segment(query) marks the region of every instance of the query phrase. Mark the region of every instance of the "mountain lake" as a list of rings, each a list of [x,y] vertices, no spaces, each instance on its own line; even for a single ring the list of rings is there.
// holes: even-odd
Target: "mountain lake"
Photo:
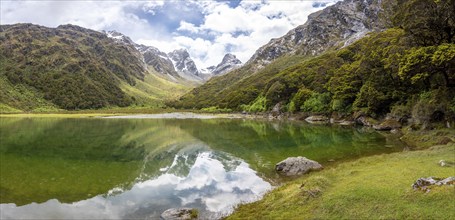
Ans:
[[[0,219],[158,219],[161,213],[170,208],[190,207],[198,209],[200,218],[219,218],[229,214],[239,204],[258,200],[268,191],[290,179],[278,175],[274,169],[277,162],[292,156],[303,156],[321,163],[326,167],[334,166],[338,163],[370,155],[402,151],[405,147],[396,136],[386,133],[381,133],[361,127],[347,127],[331,125],[314,125],[303,122],[255,120],[249,119],[194,118],[50,118],[0,117]]]

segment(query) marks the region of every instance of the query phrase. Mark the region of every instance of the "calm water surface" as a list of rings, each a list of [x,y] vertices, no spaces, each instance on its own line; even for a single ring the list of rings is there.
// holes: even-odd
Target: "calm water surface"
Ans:
[[[236,119],[97,119],[28,118],[0,118],[0,219],[157,219],[162,212],[170,208],[185,207],[198,208],[203,218],[214,218],[229,214],[234,206],[240,203],[255,201],[283,179],[274,172],[274,164],[290,156],[304,156],[330,166],[332,160],[341,161],[369,155],[399,151],[404,147],[395,137],[359,128],[349,128],[286,122],[272,122]]]

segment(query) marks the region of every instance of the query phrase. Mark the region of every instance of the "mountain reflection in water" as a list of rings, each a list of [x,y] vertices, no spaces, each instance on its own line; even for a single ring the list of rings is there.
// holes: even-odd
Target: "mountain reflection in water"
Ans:
[[[271,188],[270,184],[257,176],[255,171],[250,168],[245,162],[227,155],[218,156],[216,152],[210,151],[194,152],[198,155],[176,154],[172,165],[163,169],[164,173],[156,178],[137,183],[130,189],[124,191],[118,188],[111,190],[108,194],[103,196],[99,195],[92,198],[69,204],[53,199],[41,204],[34,203],[18,207],[13,204],[1,204],[1,219],[15,218],[29,218],[32,214],[34,219],[126,219],[144,218],[157,219],[162,212],[171,207],[185,207],[198,208],[202,218],[216,218],[230,213],[235,205],[244,202],[255,201]],[[188,158],[193,156],[197,157],[190,167],[188,175],[180,176],[170,172],[179,164],[175,162],[182,158]],[[219,161],[226,157],[230,158],[230,161]],[[179,165],[190,165],[184,162]],[[233,166],[224,166],[228,163]]]

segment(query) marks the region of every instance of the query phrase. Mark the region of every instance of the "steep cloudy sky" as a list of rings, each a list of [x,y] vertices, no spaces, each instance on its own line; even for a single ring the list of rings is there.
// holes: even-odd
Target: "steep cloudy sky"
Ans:
[[[220,62],[225,53],[229,52],[235,54],[242,62],[246,62],[260,46],[264,45],[272,38],[280,37],[293,28],[305,22],[309,14],[334,3],[339,0],[304,1],[300,0],[284,1],[263,1],[241,0],[226,1],[222,0],[212,1],[205,0],[201,1],[192,0],[188,1],[178,0],[172,1],[94,1],[58,0],[52,1],[24,1],[0,0],[0,24],[31,23],[52,27],[69,23],[96,30],[116,30],[132,38],[135,42],[156,47],[163,51],[168,52],[180,48],[187,48],[200,69]]]

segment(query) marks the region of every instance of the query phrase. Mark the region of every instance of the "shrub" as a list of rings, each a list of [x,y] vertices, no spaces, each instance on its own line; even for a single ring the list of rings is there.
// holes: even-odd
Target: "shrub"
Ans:
[[[241,107],[243,111],[252,112],[265,112],[266,110],[266,99],[263,95],[259,96],[249,105],[242,105]]]
[[[313,93],[309,99],[304,102],[303,106],[301,106],[301,109],[306,112],[319,113],[326,113],[329,111],[331,98],[329,93],[321,93],[323,94],[317,93]]]
[[[428,128],[431,122],[439,122],[445,119],[446,114],[450,111],[450,105],[448,99],[447,101],[448,95],[447,90],[441,89],[423,92],[419,95],[418,100],[412,109],[412,116],[414,119],[414,123],[418,125],[422,125],[424,128]]]
[[[380,113],[387,112],[388,110],[387,106],[383,104],[387,98],[384,94],[384,93],[375,88],[374,84],[370,82],[366,82],[361,88],[360,91],[357,95],[357,97],[353,104],[354,108],[357,109],[365,109],[367,114]]]
[[[309,99],[313,93],[312,91],[306,88],[300,88],[297,93],[294,94],[289,105],[289,111],[292,112],[298,111],[302,109],[299,107],[301,107],[307,99]]]

